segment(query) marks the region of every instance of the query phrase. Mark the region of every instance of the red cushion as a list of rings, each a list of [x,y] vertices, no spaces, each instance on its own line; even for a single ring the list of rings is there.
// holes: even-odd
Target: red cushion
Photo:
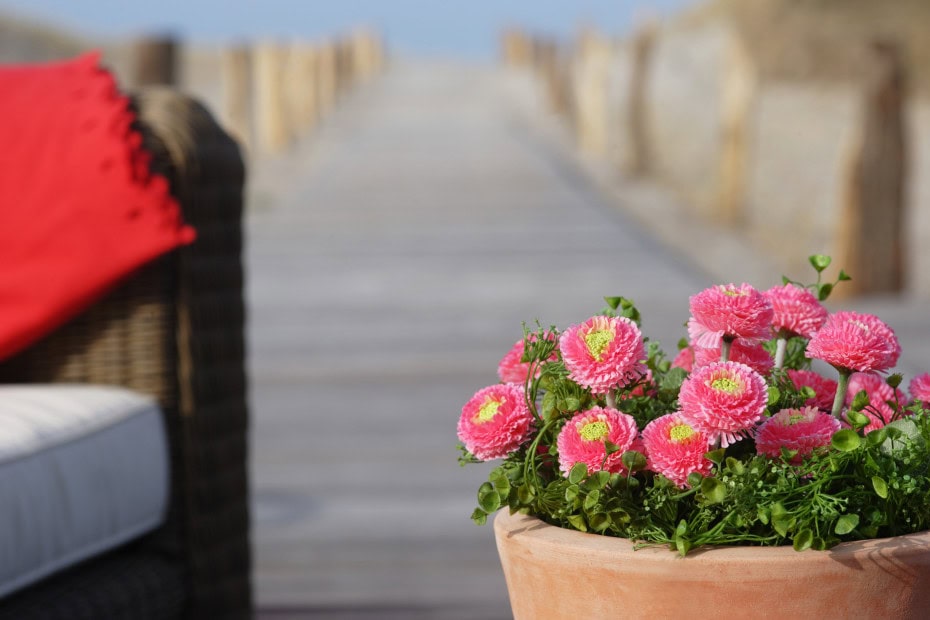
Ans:
[[[118,92],[113,76],[98,66],[98,54],[88,54],[73,60],[50,64],[0,67],[0,360],[21,350],[81,311],[140,266],[179,245],[193,242],[195,232],[182,222],[178,203],[170,196],[167,180],[148,171],[150,156],[141,149],[141,136],[129,128],[134,118],[128,107],[128,99]]]

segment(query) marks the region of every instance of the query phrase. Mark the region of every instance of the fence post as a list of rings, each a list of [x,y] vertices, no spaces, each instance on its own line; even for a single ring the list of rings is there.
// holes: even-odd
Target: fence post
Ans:
[[[163,85],[172,86],[177,84],[177,42],[172,36],[152,36],[140,38],[133,43],[133,71],[132,80],[135,87],[139,87],[151,85]]]
[[[758,78],[755,65],[739,35],[734,33],[731,39],[725,63],[725,77],[722,96],[722,137],[719,178],[719,193],[716,214],[721,223],[736,224],[744,219],[753,112]]]
[[[837,244],[838,262],[854,279],[836,290],[843,296],[880,292],[898,292],[903,288],[905,279],[903,236],[903,220],[906,198],[907,152],[905,122],[905,69],[900,48],[895,42],[875,40],[871,43],[867,63],[861,115],[855,143],[847,165]]]
[[[275,42],[266,42],[255,45],[254,52],[256,124],[257,142],[263,151],[269,153],[280,153],[288,147],[291,135],[288,125],[287,112],[284,101],[284,66],[287,51]]]
[[[647,91],[649,68],[657,34],[656,29],[653,25],[646,25],[638,30],[632,39],[632,57],[628,101],[628,133],[630,137],[630,160],[628,164],[629,173],[637,176],[649,173],[652,166],[648,132],[648,104]]]
[[[333,109],[336,100],[337,58],[335,45],[331,42],[327,41],[320,46],[318,54],[317,79],[319,116],[325,115]]]
[[[252,95],[250,51],[247,45],[239,45],[222,50],[223,121],[229,133],[247,150],[251,148],[252,140],[251,129]]]
[[[313,128],[318,116],[317,68],[318,60],[317,50],[309,44],[300,41],[291,45],[285,72],[285,87],[287,91],[289,122],[290,127],[296,132],[303,133]]]

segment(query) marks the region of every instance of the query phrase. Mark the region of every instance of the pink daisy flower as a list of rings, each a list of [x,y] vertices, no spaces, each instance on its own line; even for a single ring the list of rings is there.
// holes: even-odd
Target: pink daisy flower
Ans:
[[[763,418],[768,398],[767,386],[762,376],[744,364],[730,361],[715,363],[695,369],[683,383],[679,395],[679,404],[683,419],[695,428],[706,434],[715,442],[719,439],[722,446],[726,447],[737,441],[759,421]]]
[[[782,448],[797,451],[797,455],[792,459],[792,463],[798,463],[817,448],[828,445],[834,433],[841,428],[840,422],[830,414],[820,412],[816,407],[807,407],[800,409],[784,409],[767,419],[758,429],[755,438],[757,453],[773,457],[780,457]]]
[[[776,286],[763,293],[772,302],[773,312],[772,327],[777,332],[782,331],[809,338],[822,327],[829,313],[809,290],[789,283],[782,286]]]
[[[916,401],[920,401],[924,407],[930,407],[930,373],[924,373],[914,377],[910,382],[908,389],[912,398]]]
[[[687,477],[692,473],[697,472],[707,476],[711,471],[714,464],[703,456],[709,450],[710,438],[685,421],[679,412],[663,415],[650,422],[642,431],[642,441],[645,448],[650,470],[661,474],[680,487],[687,487]]]
[[[773,310],[772,305],[767,297],[748,284],[738,286],[733,284],[719,285],[706,289],[690,298],[690,309],[692,317],[688,323],[688,331],[692,344],[708,348],[719,347],[722,337],[739,338],[754,342],[770,338]]]
[[[530,435],[533,423],[533,417],[527,406],[523,388],[516,384],[498,384],[481,389],[464,405],[457,427],[458,437],[463,443],[468,451],[481,461],[502,458],[520,447]]]
[[[586,463],[588,474],[604,469],[612,473],[626,472],[622,462],[622,454],[633,447],[637,439],[637,427],[633,417],[614,409],[606,408],[593,408],[575,415],[569,420],[561,430],[557,439],[560,469],[567,475],[576,463]],[[605,441],[609,441],[618,446],[619,450],[606,457]]]
[[[512,383],[525,384],[530,364],[522,361],[525,349],[525,344],[523,338],[514,344],[501,360],[498,366],[498,376],[503,383]],[[553,353],[548,360],[558,360],[557,354]],[[554,334],[547,334],[548,339],[554,339]],[[538,369],[536,373],[537,378],[542,371]],[[535,335],[531,333],[530,337],[534,342]]]
[[[797,389],[805,387],[809,387],[814,390],[815,394],[813,398],[807,400],[805,405],[815,407],[826,412],[830,412],[832,408],[836,393],[837,387],[837,381],[823,377],[819,373],[808,370],[800,370],[788,369],[787,374]]]
[[[761,344],[750,344],[741,340],[737,340],[732,343],[729,355],[729,360],[745,364],[760,374],[765,375],[769,374],[774,366],[774,360]],[[715,348],[694,347],[694,367],[696,368],[720,361],[721,355],[721,348],[718,344]]]
[[[690,373],[693,368],[695,360],[695,352],[694,347],[688,346],[679,351],[679,352],[671,363],[671,367],[681,368]]]
[[[879,372],[893,368],[902,350],[892,329],[873,315],[850,312],[838,312],[828,317],[823,327],[813,335],[807,346],[807,356],[823,360],[842,371]]]
[[[646,368],[642,361],[646,356],[643,338],[639,329],[633,321],[623,317],[612,317],[596,316],[581,324],[573,326],[563,332],[559,342],[559,348],[570,378],[578,384],[588,388],[595,394],[605,394],[611,389],[629,384],[645,374]]]

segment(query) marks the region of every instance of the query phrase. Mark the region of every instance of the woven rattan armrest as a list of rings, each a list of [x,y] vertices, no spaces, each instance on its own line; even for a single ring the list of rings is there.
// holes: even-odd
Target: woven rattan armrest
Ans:
[[[250,563],[247,470],[247,416],[244,341],[243,275],[241,262],[244,165],[237,145],[217,124],[202,105],[167,88],[142,92],[134,97],[144,142],[153,154],[153,168],[167,176],[188,223],[197,228],[197,241],[148,265],[74,320],[26,351],[0,364],[0,382],[86,382],[122,385],[157,397],[164,411],[172,462],[172,494],[166,524],[151,538],[152,546],[180,568],[187,585],[185,616],[193,618],[247,618],[251,613]]]

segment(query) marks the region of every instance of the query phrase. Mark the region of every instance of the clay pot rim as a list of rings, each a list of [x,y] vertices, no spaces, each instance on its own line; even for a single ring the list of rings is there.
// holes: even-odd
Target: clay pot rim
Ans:
[[[696,548],[683,557],[661,544],[634,550],[632,540],[567,529],[548,524],[534,516],[510,513],[506,508],[499,511],[494,520],[495,535],[499,538],[521,537],[525,544],[559,547],[570,546],[590,556],[593,562],[645,561],[654,562],[686,561],[695,565],[706,563],[717,566],[721,563],[743,563],[749,560],[779,563],[815,562],[828,563],[849,561],[867,555],[892,553],[899,558],[914,555],[924,555],[930,552],[930,530],[895,537],[845,542],[825,551],[810,550],[798,552],[790,546],[725,546]]]

